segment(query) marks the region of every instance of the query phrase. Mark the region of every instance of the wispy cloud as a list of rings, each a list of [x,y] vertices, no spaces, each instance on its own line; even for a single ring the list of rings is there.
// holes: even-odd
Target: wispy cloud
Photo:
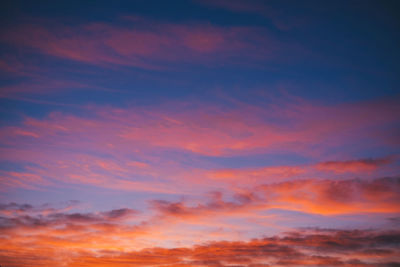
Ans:
[[[385,157],[387,158],[369,159],[364,159],[344,161],[330,161],[318,163],[315,168],[325,171],[329,171],[337,173],[354,172],[354,173],[363,172],[373,171],[380,167],[394,162],[394,157]]]
[[[240,105],[223,109],[211,105],[203,104],[189,111],[184,105],[176,107],[173,111],[158,107],[115,109],[117,108],[98,107],[86,108],[86,117],[55,112],[42,119],[27,117],[20,125],[1,127],[0,132],[2,139],[1,160],[21,165],[25,169],[1,171],[1,182],[6,187],[21,187],[50,186],[55,181],[77,184],[89,184],[114,189],[171,193],[176,191],[171,183],[180,182],[183,190],[191,188],[194,182],[208,189],[217,184],[235,182],[256,185],[279,179],[280,181],[294,178],[321,177],[329,178],[329,175],[372,174],[381,170],[393,170],[386,173],[393,175],[396,168],[394,157],[340,161],[317,162],[304,165],[287,165],[252,168],[217,168],[205,170],[192,165],[189,170],[182,162],[189,155],[194,158],[198,155],[219,157],[228,156],[249,155],[283,150],[312,157],[326,153],[332,146],[343,147],[350,143],[367,142],[373,146],[388,146],[385,128],[397,122],[398,107],[391,101],[372,103],[358,103],[336,107],[323,107],[300,102],[296,105],[291,103],[263,108]],[[168,158],[171,152],[181,157]],[[323,116],[331,118],[328,124]],[[375,131],[365,132],[373,127]],[[363,119],[369,113],[368,120]]]
[[[131,21],[125,18],[124,22],[119,24],[91,23],[73,27],[69,27],[61,25],[44,26],[40,24],[20,25],[3,33],[0,39],[2,43],[13,45],[22,48],[34,49],[38,52],[60,58],[89,64],[133,67],[148,69],[161,69],[170,68],[167,63],[179,62],[183,64],[216,62],[216,59],[224,61],[229,60],[234,62],[240,53],[243,59],[251,57],[253,60],[263,58],[273,57],[276,51],[281,49],[277,40],[260,28],[254,27],[246,27],[220,26],[208,24],[180,24],[162,23],[144,19]],[[4,70],[8,71],[13,69],[10,62],[2,64]]]

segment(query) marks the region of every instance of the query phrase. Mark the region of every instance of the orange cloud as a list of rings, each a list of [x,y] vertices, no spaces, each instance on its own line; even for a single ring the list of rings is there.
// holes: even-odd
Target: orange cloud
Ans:
[[[395,161],[393,157],[385,157],[387,158],[369,159],[352,160],[346,161],[330,161],[318,163],[315,167],[320,170],[333,172],[337,173],[354,172],[352,173],[375,171],[378,167],[389,164]]]
[[[224,200],[222,193],[219,192],[213,193],[206,204],[198,204],[189,206],[184,202],[152,201],[152,206],[164,216],[177,218],[180,220],[198,220],[202,218],[214,217],[235,216],[245,214],[250,217],[260,211],[275,209],[301,211],[299,212],[331,216],[345,214],[382,213],[399,213],[400,209],[398,205],[400,198],[399,178],[381,178],[365,180],[358,179],[338,180],[320,180],[316,179],[298,180],[262,185],[249,190],[238,189],[238,193],[235,194],[232,201]]]
[[[29,249],[22,245],[19,240],[7,241],[7,246],[2,246],[0,250],[0,260],[8,266],[22,266],[44,264],[55,266],[166,266],[228,266],[237,265],[250,267],[261,266],[313,266],[317,265],[332,266],[390,266],[399,261],[398,254],[399,250],[397,245],[400,240],[400,233],[396,230],[381,231],[363,230],[310,229],[290,232],[280,236],[267,237],[245,241],[232,241],[210,242],[192,247],[160,248],[149,248],[141,250],[119,251],[111,248],[93,252],[89,249],[78,249],[73,247],[53,248],[40,243]]]
[[[386,233],[367,231],[341,231],[335,230],[295,231],[280,237],[271,237],[244,242],[227,241],[210,243],[210,237],[233,239],[235,226],[239,229],[245,225],[224,225],[232,231],[226,236],[207,235],[208,239],[197,239],[198,232],[195,228],[201,226],[203,233],[216,226],[223,225],[223,219],[247,218],[246,224],[254,223],[251,218],[261,217],[260,212],[276,209],[291,210],[330,216],[345,214],[376,213],[385,213],[398,214],[400,210],[398,206],[400,193],[399,178],[381,178],[370,180],[306,180],[290,181],[264,185],[248,190],[240,189],[229,201],[220,191],[209,194],[206,202],[152,200],[149,212],[143,214],[128,208],[123,208],[101,212],[71,212],[69,208],[74,202],[59,210],[48,206],[36,207],[26,204],[9,203],[0,205],[0,259],[3,264],[19,266],[43,264],[58,265],[44,256],[50,256],[57,262],[63,262],[68,266],[89,266],[97,264],[131,266],[162,265],[181,266],[216,266],[268,264],[275,266],[302,265],[307,266],[335,264],[339,266],[357,266],[354,256],[363,264],[376,264],[381,258],[396,260],[393,236],[397,236],[398,232]],[[191,239],[195,247],[157,248],[140,249],[156,244],[162,240],[167,242],[182,238],[186,242],[184,236]],[[315,256],[315,251],[319,251],[319,256]]]
[[[400,212],[398,204],[400,197],[399,178],[379,178],[381,179],[365,180],[358,179],[348,180],[299,180],[260,186],[259,189],[269,201],[271,207],[279,208],[326,215],[362,213],[396,213]]]
[[[243,185],[255,185],[263,183],[278,182],[291,179],[297,179],[307,177],[319,177],[327,174],[315,171],[322,171],[328,173],[342,174],[347,173],[370,174],[380,168],[384,169],[388,165],[395,162],[395,156],[388,156],[383,158],[377,158],[341,161],[328,161],[315,164],[292,166],[276,166],[253,168],[231,168],[206,171],[205,176],[211,179],[226,181],[238,186]]]

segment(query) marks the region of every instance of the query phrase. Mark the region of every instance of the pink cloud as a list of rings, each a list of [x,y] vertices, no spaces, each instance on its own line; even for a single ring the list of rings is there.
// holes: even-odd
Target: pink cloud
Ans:
[[[182,165],[180,155],[186,153],[210,156],[235,156],[280,151],[288,151],[310,156],[323,154],[331,148],[361,142],[363,146],[374,145],[386,146],[383,129],[397,121],[399,112],[397,105],[391,101],[371,103],[359,103],[327,107],[299,101],[299,102],[274,105],[263,108],[241,104],[223,109],[207,104],[198,105],[190,110],[184,105],[176,105],[173,111],[162,106],[156,107],[118,109],[106,107],[91,107],[85,109],[85,117],[55,112],[42,119],[26,117],[22,124],[0,128],[0,135],[3,145],[0,149],[2,160],[31,165],[27,171],[44,179],[55,179],[74,184],[81,183],[130,190],[154,190],[158,192],[176,192],[171,183],[180,183],[183,189],[190,189],[194,182],[204,189],[234,181],[251,184],[264,183],[272,179],[287,179],[307,176],[315,177],[322,174],[327,178],[328,171],[335,174],[348,173],[372,173],[379,168],[390,168],[390,159],[378,159],[354,161],[323,162],[306,166],[277,166],[241,169],[221,169],[205,170],[193,168],[189,170]],[[17,185],[17,181],[30,186],[35,185],[20,175],[13,180],[9,175],[3,177],[3,184]],[[180,152],[173,159],[165,155],[173,151]]]
[[[305,168],[300,167],[296,166],[272,166],[274,167],[269,167],[246,169],[228,169],[216,170],[209,173],[209,176],[212,178],[219,179],[236,180],[244,182],[248,184],[254,184],[262,182],[275,181],[287,178],[295,177],[306,172]]]
[[[254,107],[238,106],[224,110],[205,104],[189,111],[185,106],[177,106],[175,111],[167,110],[163,107],[142,109],[135,108],[127,109],[118,109],[97,107],[89,110],[87,118],[83,118],[61,113],[52,113],[47,118],[40,120],[31,118],[27,118],[21,127],[14,127],[2,128],[0,133],[8,143],[13,143],[18,133],[27,133],[31,136],[39,136],[47,142],[60,142],[73,147],[73,141],[84,142],[99,149],[112,151],[111,147],[119,147],[123,144],[131,144],[138,149],[148,146],[163,148],[181,149],[205,155],[228,155],[243,154],[259,151],[282,149],[300,149],[321,144],[327,147],[354,141],[355,137],[378,141],[377,136],[381,128],[396,122],[397,116],[400,112],[395,102],[389,101],[382,103],[359,103],[327,107],[320,106],[309,103],[293,104],[283,104],[278,107],[273,106],[263,109]],[[360,135],[360,132],[368,129],[372,132]]]
[[[385,157],[387,158],[369,159],[352,160],[346,161],[330,161],[318,163],[316,166],[317,169],[324,171],[328,171],[338,173],[342,173],[351,172],[355,173],[364,172],[370,172],[375,170],[380,167],[394,162],[394,157]]]
[[[166,63],[176,62],[193,63],[215,62],[217,60],[228,60],[235,57],[240,53],[244,57],[261,58],[274,56],[273,50],[278,49],[278,42],[266,34],[260,29],[248,27],[227,27],[208,25],[197,25],[161,24],[147,21],[130,21],[131,25],[124,27],[101,23],[88,24],[77,27],[55,26],[51,27],[38,25],[21,25],[8,31],[0,38],[1,42],[24,48],[32,48],[44,54],[75,61],[103,66],[112,65],[130,66],[148,69],[161,69],[166,68]],[[5,69],[11,69],[8,65],[3,64]]]
[[[212,179],[224,181],[238,185],[244,184],[251,185],[255,185],[261,183],[277,182],[280,181],[311,177],[319,177],[321,178],[329,176],[330,173],[342,175],[340,177],[344,178],[344,174],[361,174],[364,176],[368,176],[374,173],[377,174],[379,170],[392,170],[397,171],[396,167],[391,168],[389,165],[395,162],[396,157],[392,156],[387,157],[341,161],[332,161],[320,162],[315,164],[287,166],[275,166],[252,168],[229,168],[206,171],[204,175],[209,178]]]

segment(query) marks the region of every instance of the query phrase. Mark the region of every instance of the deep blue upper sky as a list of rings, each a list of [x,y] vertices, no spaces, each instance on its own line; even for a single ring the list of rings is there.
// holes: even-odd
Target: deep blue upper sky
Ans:
[[[218,89],[228,94],[240,97],[250,91],[276,91],[282,88],[293,94],[326,102],[349,101],[396,95],[398,91],[399,81],[398,75],[400,58],[398,46],[399,40],[399,22],[396,11],[399,7],[398,1],[327,1],[322,5],[316,1],[259,1],[251,2],[256,8],[239,11],[225,7],[217,1],[165,1],[84,1],[43,1],[39,3],[30,1],[6,1],[1,14],[3,29],[13,29],[16,25],[37,24],[56,29],[58,27],[79,27],[86,24],[102,22],[118,27],[129,27],[132,21],[124,19],[124,16],[136,16],[144,19],[140,26],[144,28],[169,23],[180,25],[203,25],[231,27],[253,27],[262,29],[260,38],[271,40],[278,49],[272,51],[273,57],[269,60],[258,59],[254,57],[243,62],[239,55],[239,62],[199,62],[195,60],[168,62],[170,69],[157,71],[136,68],[114,69],[44,56],[36,51],[29,52],[15,49],[15,44],[2,44],[1,53],[9,59],[13,56],[23,64],[29,63],[45,69],[45,74],[52,77],[86,83],[94,87],[111,88],[125,92],[120,94],[113,94],[97,91],[95,95],[88,92],[65,92],[50,97],[67,103],[76,102],[106,102],[120,104],[129,99],[144,102],[146,98],[185,97],[191,96],[208,98]],[[1,82],[4,86],[17,84],[29,78],[3,73]],[[51,19],[51,25],[45,23]]]

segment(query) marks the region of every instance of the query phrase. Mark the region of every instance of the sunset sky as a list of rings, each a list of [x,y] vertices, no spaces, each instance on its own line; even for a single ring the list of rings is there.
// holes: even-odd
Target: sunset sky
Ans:
[[[5,0],[0,6],[0,267],[69,266],[73,267],[126,266],[234,266],[238,267],[301,266],[400,267],[400,1],[315,1],[307,0],[255,1],[239,0],[33,1]]]

